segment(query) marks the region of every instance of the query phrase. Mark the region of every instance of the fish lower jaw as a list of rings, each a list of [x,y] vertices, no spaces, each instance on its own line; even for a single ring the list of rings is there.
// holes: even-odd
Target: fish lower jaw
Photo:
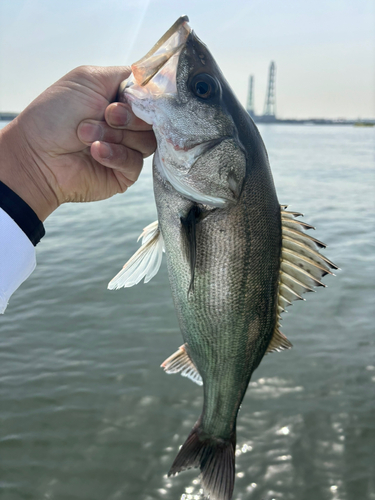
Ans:
[[[144,99],[142,100],[131,94],[126,92],[122,101],[130,105],[134,114],[139,118],[144,121],[150,125],[154,125],[156,120],[155,116],[156,110],[154,110],[152,105],[152,101]]]

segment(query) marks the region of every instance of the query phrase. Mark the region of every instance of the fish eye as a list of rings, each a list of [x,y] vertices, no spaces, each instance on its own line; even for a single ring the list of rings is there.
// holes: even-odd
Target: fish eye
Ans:
[[[215,79],[209,75],[202,73],[194,76],[191,82],[191,88],[194,94],[198,97],[202,99],[208,99],[213,97],[217,91],[218,85]]]

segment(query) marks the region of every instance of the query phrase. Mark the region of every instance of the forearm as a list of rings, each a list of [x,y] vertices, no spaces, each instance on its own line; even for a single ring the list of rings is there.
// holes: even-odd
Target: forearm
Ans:
[[[0,131],[0,180],[11,189],[27,203],[37,215],[42,222],[58,207],[57,199],[53,195],[52,191],[48,189],[48,184],[41,170],[36,163],[32,149],[23,133],[22,118],[22,114]]]
[[[27,154],[27,148],[20,134],[19,125],[16,120],[0,131],[0,313],[4,312],[11,296],[18,287],[29,277],[36,265],[35,246],[44,234],[44,228],[40,219],[46,218],[53,209],[35,178],[30,178],[31,171],[35,176],[35,170],[30,164],[32,156]]]

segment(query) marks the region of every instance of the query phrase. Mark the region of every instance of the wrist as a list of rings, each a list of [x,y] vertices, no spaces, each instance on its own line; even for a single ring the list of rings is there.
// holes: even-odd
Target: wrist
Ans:
[[[40,160],[27,139],[22,128],[22,114],[3,129],[0,131],[0,180],[5,184],[26,202],[37,215],[42,222],[59,206],[58,200],[48,182],[47,177]]]

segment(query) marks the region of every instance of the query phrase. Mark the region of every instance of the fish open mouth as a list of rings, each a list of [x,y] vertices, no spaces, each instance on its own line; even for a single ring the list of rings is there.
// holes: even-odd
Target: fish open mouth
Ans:
[[[188,23],[189,20],[187,16],[181,16],[163,36],[158,41],[145,56],[131,66],[132,74],[129,79],[122,83],[119,90],[120,94],[124,92],[136,95],[137,98],[144,98],[148,95],[152,94],[154,96],[165,94],[173,94],[177,92],[176,79],[177,67],[180,53],[185,45],[191,29]]]

